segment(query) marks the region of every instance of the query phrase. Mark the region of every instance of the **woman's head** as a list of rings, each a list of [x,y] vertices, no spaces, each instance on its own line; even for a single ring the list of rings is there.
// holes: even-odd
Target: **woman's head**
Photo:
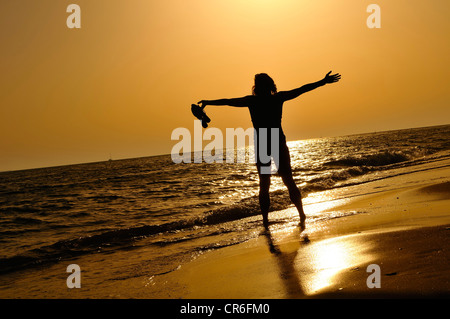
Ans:
[[[264,95],[271,95],[276,93],[277,91],[276,85],[271,77],[265,73],[260,73],[255,75],[254,81],[254,85],[252,91],[253,95],[263,96]]]

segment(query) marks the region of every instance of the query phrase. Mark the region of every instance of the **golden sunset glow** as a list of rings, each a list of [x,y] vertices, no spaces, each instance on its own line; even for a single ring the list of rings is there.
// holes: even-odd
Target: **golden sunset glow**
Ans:
[[[327,0],[311,1],[285,0],[278,1],[202,0],[131,0],[74,1],[81,7],[81,29],[69,29],[66,25],[68,2],[44,0],[43,1],[3,1],[0,5],[2,50],[0,88],[0,147],[2,151],[0,170],[8,170],[105,160],[170,153],[173,143],[170,138],[172,130],[178,127],[192,128],[194,119],[188,107],[202,99],[232,98],[250,94],[254,73],[266,72],[273,77],[279,90],[286,90],[321,79],[330,69],[343,75],[340,83],[308,93],[296,100],[285,104],[283,120],[284,129],[288,140],[433,125],[446,124],[450,118],[448,65],[450,20],[446,14],[450,8],[450,2],[437,0],[429,1],[376,1],[381,9],[381,29],[369,29],[366,24],[368,2]],[[248,110],[223,107],[208,107],[211,125],[218,128],[251,126]]]
[[[357,245],[351,240],[352,236],[347,237],[335,238],[319,242],[311,245],[307,250],[309,265],[311,272],[307,274],[303,281],[303,288],[307,294],[314,294],[336,283],[336,278],[338,274],[345,270],[349,270],[350,268],[366,264],[368,264],[374,257],[366,251],[370,248],[366,243],[360,242]]]

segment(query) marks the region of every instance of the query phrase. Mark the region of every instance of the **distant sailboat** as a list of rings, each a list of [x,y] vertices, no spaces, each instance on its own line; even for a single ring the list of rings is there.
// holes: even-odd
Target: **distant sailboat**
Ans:
[[[112,167],[112,164],[113,160],[110,152],[109,160],[107,162],[107,167],[110,168]]]

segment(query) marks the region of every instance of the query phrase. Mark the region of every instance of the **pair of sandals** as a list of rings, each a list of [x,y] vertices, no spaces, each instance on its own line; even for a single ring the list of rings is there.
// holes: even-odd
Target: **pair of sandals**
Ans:
[[[193,114],[197,119],[201,120],[203,128],[207,128],[208,127],[208,123],[211,121],[204,111],[204,107],[200,107],[199,105],[193,104],[191,106],[191,110]]]

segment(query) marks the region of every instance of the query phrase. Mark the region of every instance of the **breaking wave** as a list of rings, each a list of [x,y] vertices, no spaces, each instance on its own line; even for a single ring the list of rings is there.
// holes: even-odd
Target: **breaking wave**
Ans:
[[[411,160],[414,156],[412,154],[408,154],[400,151],[386,151],[378,153],[367,155],[351,155],[343,157],[342,158],[325,163],[325,166],[345,167],[352,166],[356,166],[377,167],[400,163]]]

